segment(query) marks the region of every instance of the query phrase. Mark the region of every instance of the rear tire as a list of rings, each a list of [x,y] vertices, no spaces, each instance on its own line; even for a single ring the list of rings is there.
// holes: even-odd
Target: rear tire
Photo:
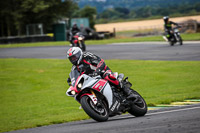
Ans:
[[[174,42],[171,38],[169,42],[170,46],[173,46],[174,44]]]
[[[137,92],[133,90],[134,94],[138,95],[140,98],[138,101],[134,102],[131,104],[131,108],[128,112],[132,115],[137,116],[135,117],[144,116],[147,112],[147,106],[145,101],[141,95]]]
[[[104,103],[101,104],[101,107],[97,107],[90,98],[90,97],[85,95],[85,96],[82,97],[80,101],[81,105],[84,110],[90,117],[99,122],[107,121],[107,120],[109,116],[108,110],[106,104]]]
[[[183,45],[181,36],[179,34],[178,38],[179,36],[179,44],[182,45]]]

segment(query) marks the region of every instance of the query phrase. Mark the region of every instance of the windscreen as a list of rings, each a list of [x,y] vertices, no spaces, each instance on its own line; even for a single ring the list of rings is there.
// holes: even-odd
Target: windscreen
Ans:
[[[77,79],[80,74],[77,69],[75,69],[70,72],[71,85],[74,87]]]

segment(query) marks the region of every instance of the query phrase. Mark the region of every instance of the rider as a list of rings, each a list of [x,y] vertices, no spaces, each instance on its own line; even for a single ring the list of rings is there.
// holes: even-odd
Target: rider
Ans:
[[[112,72],[109,68],[105,63],[104,60],[92,53],[88,52],[83,53],[81,49],[78,47],[73,47],[68,50],[67,55],[68,58],[73,65],[72,68],[72,70],[77,69],[80,73],[85,72],[83,73],[88,74],[99,75],[106,80],[108,80],[110,84],[115,86],[120,89],[122,89],[127,96],[128,99],[136,99],[139,97],[133,93],[130,88],[126,87],[122,82],[117,80],[114,76]],[[68,79],[69,81],[71,80],[69,79]]]
[[[163,17],[164,22],[165,24],[164,23],[164,28],[166,35],[166,36],[168,39],[169,41],[174,35],[173,36],[172,24],[178,26],[178,24],[172,21],[169,21],[169,17],[168,16],[164,16],[166,17]]]
[[[73,37],[76,33],[80,32],[80,30],[77,25],[78,24],[74,24],[71,29],[70,31],[70,35],[69,38],[70,36],[69,40],[71,43],[72,45],[73,43]]]

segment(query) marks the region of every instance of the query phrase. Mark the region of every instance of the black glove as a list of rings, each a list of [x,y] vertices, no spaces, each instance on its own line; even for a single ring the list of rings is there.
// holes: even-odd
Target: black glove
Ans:
[[[96,76],[100,75],[96,72],[95,72],[91,75]]]
[[[101,70],[97,68],[95,71],[96,74],[99,75],[101,74]]]
[[[67,81],[69,85],[70,87],[71,85],[71,79],[69,78],[68,77]]]

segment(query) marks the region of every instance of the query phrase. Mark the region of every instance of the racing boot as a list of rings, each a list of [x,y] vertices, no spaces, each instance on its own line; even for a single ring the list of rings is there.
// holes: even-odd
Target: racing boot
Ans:
[[[139,96],[133,93],[133,92],[130,88],[124,87],[122,88],[124,92],[127,96],[127,99],[132,99],[136,101],[139,99]]]
[[[132,89],[129,89],[131,88],[127,86],[126,83],[125,84],[122,80],[120,83],[121,88],[127,97],[127,99],[131,99],[135,101],[137,101],[139,98],[139,96],[135,94],[134,94]]]

